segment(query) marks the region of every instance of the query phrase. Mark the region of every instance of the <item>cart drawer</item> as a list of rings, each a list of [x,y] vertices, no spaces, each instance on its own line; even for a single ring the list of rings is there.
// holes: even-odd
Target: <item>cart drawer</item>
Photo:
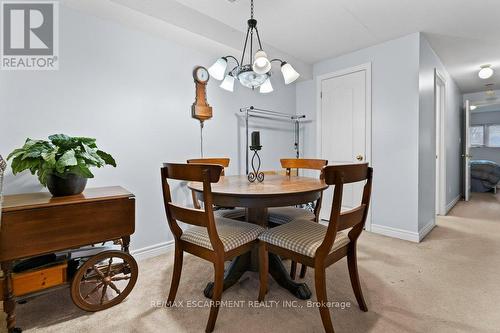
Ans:
[[[15,296],[21,296],[33,292],[40,291],[44,289],[63,284],[67,281],[67,263],[49,267],[21,273],[12,274],[13,292]]]

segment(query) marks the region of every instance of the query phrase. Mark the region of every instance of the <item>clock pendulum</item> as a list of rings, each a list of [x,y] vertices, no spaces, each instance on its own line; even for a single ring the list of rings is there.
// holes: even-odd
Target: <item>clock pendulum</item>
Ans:
[[[193,71],[193,76],[196,87],[196,92],[195,101],[192,105],[191,109],[192,117],[200,121],[200,139],[201,157],[203,157],[203,133],[204,121],[212,118],[212,107],[207,103],[206,96],[206,86],[210,77],[208,71],[205,67],[201,66],[196,66]]]

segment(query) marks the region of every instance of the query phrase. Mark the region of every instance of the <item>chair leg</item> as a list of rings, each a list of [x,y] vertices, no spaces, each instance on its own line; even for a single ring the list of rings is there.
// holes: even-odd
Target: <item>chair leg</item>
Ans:
[[[268,281],[269,263],[268,252],[266,248],[265,243],[261,242],[259,244],[259,266],[260,286],[258,300],[260,302],[264,301],[265,296],[268,290]]]
[[[307,266],[303,264],[302,263],[300,274],[299,276],[302,280],[305,277],[307,269]]]
[[[307,266],[303,264],[302,264],[299,276],[301,279],[305,278],[305,277],[307,270]],[[318,223],[319,219],[319,217],[317,213],[315,213],[315,218],[311,221]],[[295,278],[295,274],[292,278],[293,279]],[[319,210],[319,207],[318,208]]]
[[[215,272],[213,294],[212,299],[212,303],[209,318],[206,327],[206,333],[210,333],[214,330],[215,324],[219,310],[221,297],[222,295],[224,279],[224,261],[214,263],[214,268]]]
[[[178,244],[175,245],[174,264],[172,279],[169,294],[167,301],[167,306],[171,306],[175,299],[179,284],[182,270],[183,262],[183,251]]]
[[[348,267],[351,283],[356,299],[361,310],[365,312],[368,311],[362,292],[359,277],[357,265],[356,244],[352,244],[349,248],[347,256]]]
[[[319,309],[323,325],[326,333],[334,333],[334,331],[330,314],[329,309],[327,305],[326,278],[326,271],[324,266],[320,265],[315,265],[315,286],[317,298],[319,305]]]
[[[291,262],[290,275],[291,279],[294,280],[295,280],[296,276],[297,264],[297,262],[292,260]]]

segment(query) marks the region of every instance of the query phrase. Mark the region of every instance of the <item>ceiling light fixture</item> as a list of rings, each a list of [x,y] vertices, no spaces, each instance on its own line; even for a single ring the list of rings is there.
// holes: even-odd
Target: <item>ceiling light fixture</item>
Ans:
[[[260,93],[268,93],[273,91],[272,85],[270,79],[271,76],[272,62],[281,62],[281,70],[285,84],[289,84],[295,81],[300,75],[290,64],[280,59],[269,59],[266,53],[263,49],[259,34],[257,27],[257,20],[254,19],[254,1],[251,0],[251,18],[247,21],[248,25],[242,54],[240,62],[233,56],[230,55],[219,58],[208,70],[212,77],[218,80],[224,80],[220,86],[222,88],[229,91],[233,91],[235,77],[245,87],[253,89],[260,87]],[[228,74],[225,75],[229,59],[233,60],[237,65],[230,70]],[[255,32],[259,48],[254,56],[253,52],[254,32]],[[244,64],[247,47],[249,45],[249,63]]]
[[[474,105],[470,105],[470,110],[472,111],[476,109],[478,107]]]
[[[480,66],[481,70],[478,72],[478,76],[482,79],[486,79],[490,78],[493,74],[494,72],[490,64]]]
[[[489,98],[494,98],[496,94],[494,90],[489,90],[485,92],[485,95]]]
[[[226,75],[223,81],[220,86],[220,88],[221,88],[228,91],[233,92],[234,88],[234,78],[231,74],[227,74],[229,75]]]
[[[271,82],[269,77],[260,87],[259,93],[269,93],[273,91],[273,88]]]

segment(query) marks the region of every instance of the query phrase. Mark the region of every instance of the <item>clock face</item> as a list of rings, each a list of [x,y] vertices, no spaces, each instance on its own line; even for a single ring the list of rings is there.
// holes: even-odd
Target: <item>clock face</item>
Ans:
[[[207,82],[209,78],[209,74],[206,68],[202,67],[198,67],[195,72],[195,79],[199,81],[200,82]]]

